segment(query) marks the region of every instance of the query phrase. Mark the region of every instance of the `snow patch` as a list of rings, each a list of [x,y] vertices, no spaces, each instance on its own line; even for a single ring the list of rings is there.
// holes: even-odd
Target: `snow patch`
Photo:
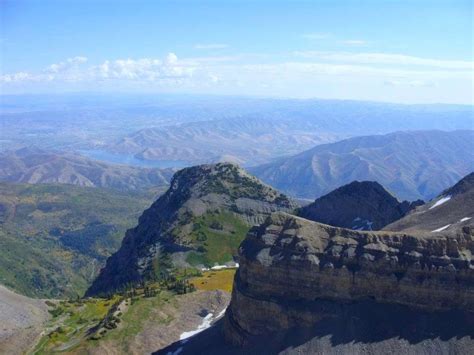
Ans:
[[[211,270],[219,270],[229,268],[225,265],[216,265],[212,267],[211,266]]]
[[[461,219],[460,218],[460,222],[464,222],[471,219],[473,217],[465,217]]]
[[[202,321],[200,325],[194,330],[186,332],[183,332],[180,336],[180,344],[182,345],[186,344],[189,339],[190,338],[195,335],[211,327],[212,323],[216,320],[222,317],[225,313],[227,308],[225,308],[215,317],[213,317],[213,313],[210,313],[205,316]],[[168,352],[167,355],[178,355],[183,351],[183,347],[182,346],[173,352]]]
[[[225,308],[217,315],[215,319],[216,319],[216,320],[220,318],[225,314],[227,307]]]
[[[360,217],[358,217],[353,220],[353,225],[351,229],[360,231],[364,231],[364,230],[368,231],[372,230],[372,228],[373,222],[369,220],[365,220]]]
[[[210,327],[213,320],[213,313],[208,313],[203,319],[201,324],[194,330],[186,332],[183,332],[180,336],[180,340],[184,340],[193,336],[201,332]]]
[[[205,267],[201,268],[201,271],[218,270],[226,269],[239,268],[239,264],[237,263],[229,263],[225,265],[219,265],[217,264],[213,266],[210,268]]]
[[[428,209],[430,210],[443,204],[451,199],[451,196],[448,196],[444,197],[440,199],[433,205]]]
[[[446,225],[437,229],[436,229],[430,232],[440,232],[450,227],[451,225],[452,224],[447,224],[449,225]]]

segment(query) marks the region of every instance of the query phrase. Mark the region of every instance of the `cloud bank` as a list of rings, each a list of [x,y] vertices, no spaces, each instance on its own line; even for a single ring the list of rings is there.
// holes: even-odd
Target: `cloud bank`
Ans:
[[[91,63],[86,56],[78,56],[50,65],[38,72],[22,71],[0,75],[0,81],[3,93],[57,90],[101,90],[108,91],[121,90],[196,93],[298,97],[340,98],[405,102],[472,103],[473,62],[458,60],[444,60],[432,58],[423,58],[401,54],[370,52],[349,53],[345,52],[299,51],[284,55],[275,60],[272,56],[262,54],[180,58],[173,52],[161,58],[126,58],[106,60],[100,63]]]

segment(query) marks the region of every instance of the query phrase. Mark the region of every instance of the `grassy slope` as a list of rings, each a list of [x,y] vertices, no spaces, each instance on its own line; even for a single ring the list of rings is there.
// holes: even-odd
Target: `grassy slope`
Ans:
[[[109,299],[93,298],[58,302],[54,305],[50,303],[53,317],[49,322],[44,335],[35,347],[33,353],[38,355],[62,352],[73,354],[81,354],[88,353],[92,350],[100,351],[100,346],[111,347],[119,352],[128,353],[132,352],[137,335],[143,335],[147,327],[159,327],[171,323],[176,313],[184,310],[179,306],[175,293],[158,284],[151,284],[155,289],[159,290],[154,297],[144,297],[143,289],[136,289],[136,296],[132,298],[115,295]],[[204,272],[201,276],[192,276],[187,272],[190,282],[195,284],[197,288],[204,291],[223,290],[231,293],[233,279],[236,269]],[[97,329],[97,325],[104,319],[114,305],[119,303],[124,305],[123,312],[116,313],[119,320],[117,328],[105,330],[100,328],[94,332],[101,334],[96,338],[92,329]]]
[[[71,301],[62,301],[50,311],[53,315],[52,319],[49,323],[46,333],[35,347],[34,354],[48,354],[55,351],[66,350],[76,347],[82,342],[89,329],[95,326],[100,320],[104,318],[113,304],[119,300],[117,296],[109,300],[103,299],[97,299],[83,300],[75,302]]]
[[[223,269],[225,270],[213,271],[209,271],[203,272],[202,276],[198,276],[190,279],[190,283],[194,284],[195,288],[199,290],[208,291],[215,290],[219,289],[230,293],[232,290],[234,277],[237,269]]]
[[[193,229],[190,236],[192,243],[199,251],[190,253],[186,260],[192,265],[196,265],[200,264],[212,266],[216,263],[223,264],[233,260],[233,256],[236,255],[238,247],[247,234],[249,227],[238,217],[229,212],[222,212],[218,213],[208,213],[200,217],[194,218]]]
[[[0,183],[0,283],[28,296],[39,297],[69,297],[82,294],[110,254],[118,248],[126,230],[136,224],[138,216],[151,202],[153,194],[128,193],[69,185],[49,184],[40,184],[36,185]]]

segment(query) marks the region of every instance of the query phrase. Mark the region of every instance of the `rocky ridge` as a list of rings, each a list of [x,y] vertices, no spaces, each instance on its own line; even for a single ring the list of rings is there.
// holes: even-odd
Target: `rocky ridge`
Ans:
[[[436,313],[454,310],[460,310],[463,325],[455,331],[463,332],[473,329],[474,295],[474,228],[466,227],[456,231],[436,234],[384,232],[363,232],[328,226],[284,213],[275,213],[261,226],[252,228],[239,250],[240,267],[235,278],[231,303],[226,314],[224,330],[227,338],[232,344],[245,345],[253,338],[297,327],[311,327],[325,317],[346,317],[344,309],[358,302],[372,302],[375,306],[383,305]]]
[[[181,170],[174,175],[169,190],[141,215],[138,226],[128,231],[118,252],[108,259],[107,264],[86,294],[93,295],[116,289],[127,283],[139,281],[164,272],[171,267],[208,266],[218,263],[232,261],[232,256],[237,253],[238,246],[251,226],[260,224],[274,211],[293,211],[297,205],[284,195],[264,184],[237,166],[229,163],[220,163],[213,165],[202,165]]]
[[[438,196],[424,205],[420,206],[413,210],[404,217],[384,227],[386,230],[410,232],[414,230],[422,230],[434,233],[450,231],[468,226],[474,227],[474,173],[470,173],[453,186],[445,190]]]

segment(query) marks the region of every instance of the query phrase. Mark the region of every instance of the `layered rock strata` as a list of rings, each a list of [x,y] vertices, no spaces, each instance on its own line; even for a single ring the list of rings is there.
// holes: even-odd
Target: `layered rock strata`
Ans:
[[[251,338],[296,327],[310,327],[332,312],[341,313],[343,305],[369,301],[378,304],[394,305],[425,312],[441,312],[455,310],[469,314],[469,319],[474,319],[474,230],[468,226],[451,233],[426,233],[362,232],[328,226],[283,213],[275,213],[262,225],[251,230],[239,249],[240,267],[235,279],[231,303],[226,314],[225,325],[226,338],[234,344],[243,345]]]

